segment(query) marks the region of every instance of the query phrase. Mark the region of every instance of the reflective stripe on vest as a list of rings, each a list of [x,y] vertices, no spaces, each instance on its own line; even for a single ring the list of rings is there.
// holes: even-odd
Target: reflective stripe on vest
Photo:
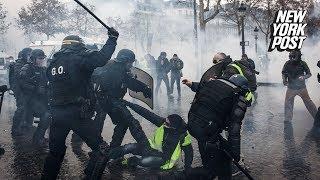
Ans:
[[[161,152],[162,152],[162,146],[164,135],[164,125],[163,125],[159,127],[155,132],[152,139],[148,139],[150,144],[151,148],[155,149]],[[180,157],[181,155],[181,150],[180,141],[179,141],[172,155],[171,156],[170,160],[167,160],[160,168],[164,170],[167,170],[172,168]],[[182,146],[186,146],[191,144],[191,136],[188,131],[187,134],[187,135],[184,139]]]
[[[253,94],[250,90],[247,94],[246,92],[245,99],[248,101],[252,100],[251,101],[251,105],[253,103],[255,99],[254,98]],[[238,70],[239,74],[245,77],[245,76],[240,66],[234,63],[230,64],[230,65]]]

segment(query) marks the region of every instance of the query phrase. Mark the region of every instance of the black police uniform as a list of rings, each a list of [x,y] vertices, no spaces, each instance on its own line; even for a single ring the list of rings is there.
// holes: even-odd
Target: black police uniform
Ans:
[[[32,50],[31,48],[26,48],[19,52],[18,58],[15,62],[10,64],[9,69],[9,80],[10,88],[14,93],[14,94],[16,101],[16,106],[17,108],[15,112],[13,117],[12,130],[12,134],[15,135],[21,133],[21,127],[24,120],[31,121],[30,119],[34,119],[29,115],[24,117],[24,110],[26,106],[24,104],[24,97],[22,93],[22,87],[21,89],[19,78],[20,80],[20,71],[21,69],[27,62]]]
[[[160,87],[162,81],[164,81],[167,90],[167,94],[170,98],[171,90],[169,82],[168,73],[170,72],[171,66],[169,61],[164,55],[160,55],[158,58],[156,65],[157,69],[157,82],[155,91],[156,95],[158,94]]]
[[[134,91],[139,92],[143,92],[146,96],[151,95],[151,91],[146,85],[139,81],[135,79],[131,73],[126,69],[125,63],[119,62],[112,60],[105,66],[96,70],[93,76],[94,81],[97,85],[95,86],[100,86],[97,93],[97,97],[99,106],[98,111],[99,112],[96,116],[95,121],[97,124],[98,131],[101,135],[106,114],[108,114],[115,125],[114,131],[110,145],[111,149],[120,146],[123,140],[125,134],[128,128],[133,136],[137,142],[146,143],[147,141],[146,135],[144,133],[139,122],[132,115],[125,105],[122,104],[121,101],[126,93],[128,88]]]
[[[50,109],[52,117],[52,121],[50,127],[49,143],[50,153],[47,157],[44,166],[43,179],[55,179],[59,172],[66,150],[65,141],[67,136],[71,130],[81,137],[85,142],[93,151],[90,156],[90,160],[85,173],[90,178],[93,168],[97,166],[97,163],[101,162],[99,158],[107,151],[107,145],[103,140],[100,134],[96,132],[91,120],[92,113],[87,111],[91,104],[89,92],[92,87],[90,81],[91,76],[95,68],[103,66],[111,57],[115,49],[118,34],[114,29],[111,34],[109,33],[109,38],[106,43],[100,51],[95,51],[87,50],[81,40],[78,36],[69,36],[64,39],[61,50],[54,54],[53,58],[47,70],[47,74],[49,82],[49,97]],[[104,164],[106,160],[102,160]]]
[[[180,82],[182,75],[182,70],[184,66],[184,64],[182,60],[178,58],[172,58],[171,60],[170,58],[171,68],[171,93],[173,93],[173,87],[175,82],[177,86],[178,96],[181,97],[181,91]]]
[[[40,141],[44,140],[44,135],[50,124],[48,108],[48,89],[47,84],[48,82],[46,74],[46,67],[39,67],[35,65],[33,60],[33,62],[27,64],[22,67],[20,71],[20,82],[24,98],[25,112],[24,118],[26,114],[30,114],[35,117],[39,117],[40,121],[36,130],[33,137],[33,143],[40,143]]]
[[[191,135],[198,140],[199,150],[204,168],[208,174],[204,177],[208,179],[218,176],[220,178],[231,179],[231,164],[232,160],[219,148],[219,135],[223,130],[227,130],[229,134],[228,141],[231,151],[234,154],[236,162],[240,160],[240,132],[242,121],[246,111],[247,105],[244,96],[245,92],[241,89],[229,81],[222,79],[215,79],[207,82],[201,85],[198,83],[193,83],[191,89],[196,92],[195,98],[190,109],[188,116],[188,129]]]

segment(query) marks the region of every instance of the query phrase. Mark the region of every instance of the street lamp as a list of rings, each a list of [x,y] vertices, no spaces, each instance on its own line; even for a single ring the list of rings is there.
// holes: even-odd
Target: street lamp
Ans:
[[[255,50],[257,56],[257,46],[258,34],[259,30],[258,27],[255,27],[254,31],[255,39]]]
[[[242,32],[241,31],[242,35],[242,40],[240,44],[242,47],[242,55],[246,54],[245,53],[245,45],[244,30],[244,20],[246,13],[246,8],[244,4],[242,3],[241,2],[239,9],[238,7],[238,12],[240,17]]]

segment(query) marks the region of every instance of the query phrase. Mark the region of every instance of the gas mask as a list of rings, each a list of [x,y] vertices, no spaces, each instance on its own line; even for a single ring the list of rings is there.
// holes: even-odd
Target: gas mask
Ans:
[[[41,67],[46,67],[47,63],[46,59],[44,58],[36,58],[35,63],[36,66]]]

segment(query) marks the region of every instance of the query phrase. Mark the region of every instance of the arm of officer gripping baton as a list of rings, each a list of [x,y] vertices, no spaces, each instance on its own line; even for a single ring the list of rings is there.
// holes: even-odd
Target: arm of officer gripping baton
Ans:
[[[105,65],[111,58],[113,53],[114,53],[117,43],[117,39],[113,37],[109,37],[106,43],[100,51],[88,51],[85,55],[84,61],[83,65],[85,65],[87,69],[91,69],[92,70],[98,67],[101,67]]]
[[[165,118],[161,117],[145,108],[137,104],[132,103],[125,100],[122,100],[125,102],[126,106],[130,107],[131,109],[149,121],[153,124],[159,127],[165,122]]]

